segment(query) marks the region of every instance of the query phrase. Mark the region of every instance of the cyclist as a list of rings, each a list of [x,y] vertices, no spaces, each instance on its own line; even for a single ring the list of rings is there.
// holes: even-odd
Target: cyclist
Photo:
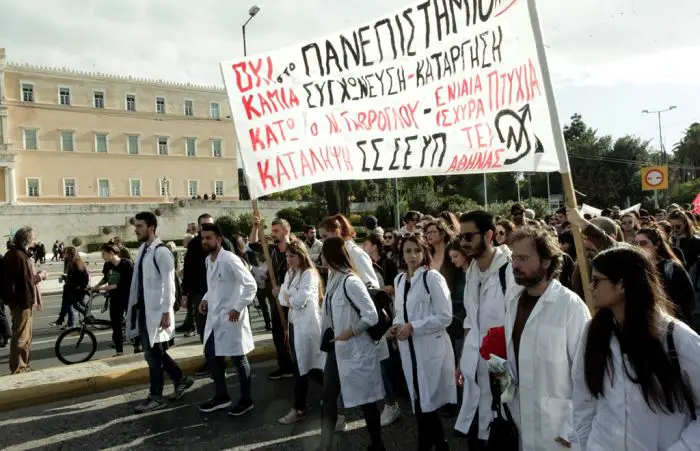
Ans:
[[[94,292],[103,292],[108,293],[108,298],[109,312],[112,330],[112,338],[116,352],[115,357],[123,355],[123,348],[124,338],[122,325],[128,304],[129,293],[133,271],[133,264],[131,260],[120,257],[120,249],[115,243],[110,241],[102,246],[101,251],[102,257],[105,262],[102,272],[104,276],[102,280],[91,290]]]

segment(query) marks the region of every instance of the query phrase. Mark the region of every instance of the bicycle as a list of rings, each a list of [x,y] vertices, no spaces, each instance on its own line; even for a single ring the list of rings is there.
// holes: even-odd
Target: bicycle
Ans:
[[[55,353],[58,360],[67,365],[87,362],[93,357],[97,350],[97,341],[96,337],[90,328],[98,330],[106,330],[111,328],[111,321],[103,319],[96,318],[91,314],[92,308],[95,298],[102,296],[106,296],[105,293],[93,292],[87,289],[84,294],[88,297],[85,313],[82,317],[80,326],[73,327],[65,330],[59,335],[55,344]],[[89,344],[86,348],[87,352],[86,356],[79,357],[75,360],[70,358],[76,353],[68,353],[69,349],[78,349],[84,341],[87,336]],[[125,323],[122,321],[122,331],[125,332]],[[67,343],[75,339],[75,345]],[[64,347],[64,339],[69,346]],[[106,298],[105,307],[110,300]]]

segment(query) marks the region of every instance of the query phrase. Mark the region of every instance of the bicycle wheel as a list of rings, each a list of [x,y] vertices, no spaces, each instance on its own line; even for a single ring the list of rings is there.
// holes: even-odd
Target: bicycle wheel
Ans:
[[[112,325],[111,326],[111,321],[107,320],[99,319],[94,319],[88,323],[88,326],[96,330],[101,331],[111,329]]]
[[[57,339],[55,346],[55,353],[58,359],[64,364],[68,365],[85,362],[91,359],[97,350],[97,341],[95,335],[90,331],[83,327],[76,327],[68,329],[61,333]]]

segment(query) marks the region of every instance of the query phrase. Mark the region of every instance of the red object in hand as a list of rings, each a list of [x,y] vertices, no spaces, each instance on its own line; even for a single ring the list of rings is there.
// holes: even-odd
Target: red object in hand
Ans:
[[[505,334],[505,329],[502,325],[498,327],[494,327],[489,329],[486,335],[483,339],[480,351],[481,356],[486,360],[489,360],[492,354],[505,359],[507,358],[507,352]]]

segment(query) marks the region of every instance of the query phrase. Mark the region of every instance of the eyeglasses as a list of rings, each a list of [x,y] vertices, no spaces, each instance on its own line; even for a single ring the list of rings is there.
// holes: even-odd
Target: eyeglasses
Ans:
[[[413,236],[418,237],[422,237],[423,236],[423,232],[418,231],[416,232],[408,232],[403,234],[402,237],[405,238],[411,237]]]
[[[473,237],[482,235],[478,232],[468,232],[458,235],[459,240],[468,242],[472,241]]]
[[[635,240],[635,244],[641,247],[646,247],[648,244],[649,246],[650,241],[646,240]]]

